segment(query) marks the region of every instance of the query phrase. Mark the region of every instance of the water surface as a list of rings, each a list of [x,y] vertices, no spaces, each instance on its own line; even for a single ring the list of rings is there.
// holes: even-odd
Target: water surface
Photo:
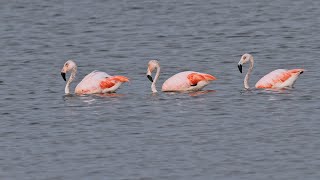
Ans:
[[[0,2],[0,117],[0,179],[7,179],[167,179],[253,179],[320,179],[320,157],[319,84],[320,50],[319,21],[320,14],[318,1],[271,1],[259,2],[247,0],[239,1],[161,1],[100,1],[13,1],[5,0]],[[72,89],[87,74],[96,69],[112,75],[123,75],[131,78],[131,83],[125,84],[113,95],[100,96],[94,95],[80,96],[64,95],[64,82],[60,75],[60,70],[67,59],[74,59],[78,65],[78,74]],[[219,79],[199,93],[167,93],[151,94],[150,83],[146,77],[147,62],[151,59],[159,59],[162,69],[158,87],[170,76],[180,71],[191,70],[213,74]],[[298,80],[294,89],[282,91],[271,91],[261,90],[243,91],[242,81],[245,75],[238,72],[237,63],[244,52],[254,54],[255,68],[250,81],[252,86],[265,74],[277,68],[303,68],[307,70]]]

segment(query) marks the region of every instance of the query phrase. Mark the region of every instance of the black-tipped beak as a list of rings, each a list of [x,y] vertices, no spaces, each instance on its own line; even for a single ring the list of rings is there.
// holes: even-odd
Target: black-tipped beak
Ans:
[[[241,73],[242,73],[242,65],[240,64],[238,64],[238,68]]]
[[[62,79],[63,78],[66,82],[66,73],[61,72]]]
[[[148,75],[147,74],[147,78],[152,82],[153,82],[153,80],[152,76]]]

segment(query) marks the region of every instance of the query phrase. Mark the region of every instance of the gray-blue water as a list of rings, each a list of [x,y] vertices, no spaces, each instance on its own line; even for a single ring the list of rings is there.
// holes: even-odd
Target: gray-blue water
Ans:
[[[320,1],[306,0],[257,1],[253,0],[199,1],[186,0],[176,1],[167,0],[133,1],[76,0],[64,1],[24,0],[1,0],[0,8],[0,179],[119,179],[148,180],[163,179],[167,180],[188,179],[244,179],[248,180],[265,179],[320,179],[320,97],[319,71],[320,63]],[[124,75],[131,78],[131,83],[123,84],[114,96],[64,96],[65,83],[59,74],[63,64],[67,59],[74,59],[78,65],[78,75],[71,89],[87,74],[96,69],[112,75]],[[183,93],[179,94],[151,93],[150,83],[146,77],[147,63],[149,59],[159,59],[162,69],[158,90],[165,79],[178,72],[188,70],[209,73],[219,78],[198,94]],[[243,74],[238,73],[237,64],[244,52],[250,52],[255,58],[255,68],[250,81],[251,86],[270,71],[280,68],[306,68],[306,72],[300,76],[293,90],[277,91],[243,91]]]

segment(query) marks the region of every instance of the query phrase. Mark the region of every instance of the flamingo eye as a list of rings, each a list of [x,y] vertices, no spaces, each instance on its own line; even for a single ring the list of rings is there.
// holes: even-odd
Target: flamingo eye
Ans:
[[[68,66],[70,64],[66,63],[65,66]]]
[[[243,60],[246,60],[247,57],[245,56],[244,55]]]

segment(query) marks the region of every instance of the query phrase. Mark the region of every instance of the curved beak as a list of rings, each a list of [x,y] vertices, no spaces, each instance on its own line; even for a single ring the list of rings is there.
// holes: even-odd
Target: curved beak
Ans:
[[[62,78],[66,81],[66,73],[62,72],[61,73]]]
[[[153,81],[153,79],[151,75],[147,75],[147,77],[152,83]]]
[[[238,64],[238,68],[241,73],[242,73],[242,65],[240,64]]]

